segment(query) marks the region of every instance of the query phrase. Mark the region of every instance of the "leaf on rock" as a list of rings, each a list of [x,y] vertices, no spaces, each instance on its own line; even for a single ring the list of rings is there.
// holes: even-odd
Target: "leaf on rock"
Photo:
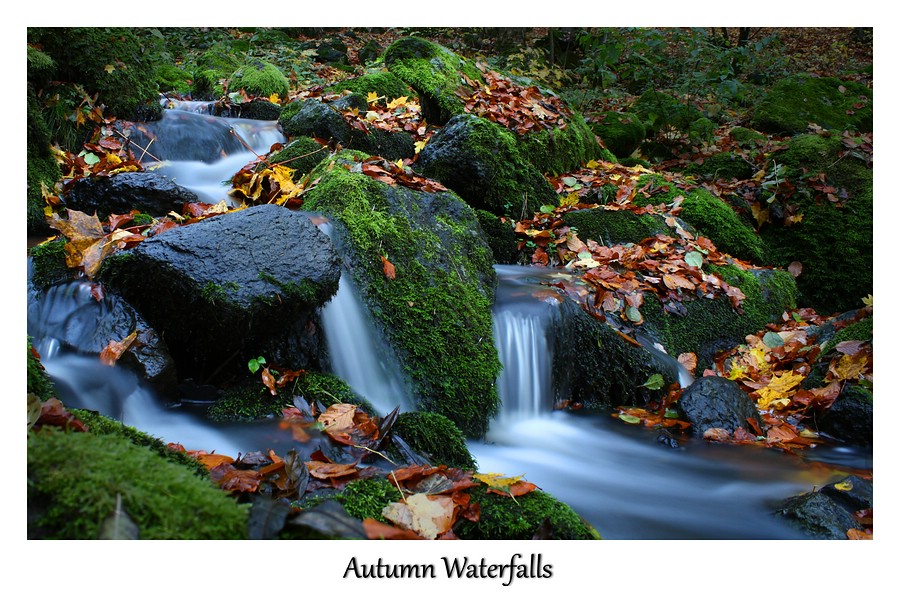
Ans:
[[[431,496],[424,494],[413,494],[405,498],[405,502],[394,502],[385,507],[382,511],[382,516],[401,528],[412,531],[424,538],[432,540],[437,538],[450,530],[453,524],[457,507],[452,498],[445,496]]]
[[[652,375],[642,384],[638,387],[644,387],[651,390],[658,390],[662,388],[664,384],[664,379],[662,375],[658,373]]]
[[[110,340],[106,347],[101,350],[99,357],[102,363],[108,366],[113,366],[117,361],[130,347],[136,339],[137,335],[136,330],[120,341]]]

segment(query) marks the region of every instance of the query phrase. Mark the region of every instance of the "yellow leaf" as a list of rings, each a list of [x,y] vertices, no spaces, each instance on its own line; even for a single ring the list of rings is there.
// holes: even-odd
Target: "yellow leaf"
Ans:
[[[407,95],[402,97],[396,98],[386,105],[388,109],[393,109],[405,105],[408,99]]]
[[[116,70],[114,66],[112,64],[109,64],[105,65],[104,69],[107,73],[111,73]]]
[[[860,352],[854,355],[842,355],[837,364],[832,363],[829,370],[834,375],[840,380],[855,380],[859,378],[867,364],[867,358],[864,352]]]
[[[560,203],[560,207],[566,207],[573,206],[578,204],[580,199],[577,192],[573,191],[568,194],[565,198],[561,199]]]
[[[793,371],[782,375],[773,377],[767,386],[767,388],[780,392],[786,393],[792,390],[802,382],[806,378],[802,375],[793,373]]]
[[[421,140],[416,142],[415,142],[414,146],[415,152],[416,154],[420,153],[427,143],[427,141],[425,140]]]
[[[280,100],[280,96],[276,93],[274,93],[270,95],[268,99],[270,103],[276,104],[280,104],[281,98]]]
[[[404,168],[403,161],[402,159],[398,159],[394,164],[396,164],[401,170]]]
[[[367,94],[367,103],[371,104],[375,102],[379,99],[379,95],[376,92],[372,91]]]
[[[592,159],[586,164],[586,167],[590,169],[595,169],[599,167],[600,165],[597,161]]]
[[[874,295],[870,294],[865,297],[861,299],[864,305],[870,307],[874,306],[873,305],[873,296]]]
[[[783,408],[790,404],[790,400],[784,396],[782,392],[768,388],[763,388],[757,392],[758,396],[757,401],[757,405],[759,408],[764,410],[770,408]]]
[[[746,374],[745,368],[740,365],[734,365],[731,370],[727,376],[727,378],[731,380],[735,380],[741,378],[743,378]]]
[[[484,483],[490,487],[499,489],[508,488],[522,479],[525,475],[514,476],[512,477],[497,473],[486,473],[488,474],[475,473],[473,478]]]
[[[852,490],[854,486],[853,486],[852,482],[848,481],[843,481],[834,484],[834,488],[841,491],[848,491]]]
[[[373,111],[368,111],[365,116],[366,121],[375,121],[380,120],[380,116],[377,112]]]
[[[766,352],[759,348],[755,348],[750,351],[750,355],[752,356],[756,363],[757,369],[761,371],[765,371],[769,369],[770,366],[766,358]]]

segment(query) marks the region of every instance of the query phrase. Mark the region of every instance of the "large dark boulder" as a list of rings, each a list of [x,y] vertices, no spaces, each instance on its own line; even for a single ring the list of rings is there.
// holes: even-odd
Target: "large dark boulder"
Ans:
[[[554,206],[559,203],[556,193],[543,176],[519,151],[515,135],[490,121],[471,114],[463,114],[452,118],[445,127],[435,134],[421,151],[415,165],[417,170],[426,176],[437,180],[457,193],[474,208],[487,210],[497,215],[519,218],[523,215],[532,215],[543,204]]]
[[[320,337],[315,309],[335,294],[340,274],[339,258],[329,239],[305,215],[274,205],[263,205],[206,219],[150,238],[133,249],[113,255],[104,264],[100,278],[132,303],[163,336],[183,377],[189,375],[197,379],[228,376],[230,367],[243,374],[247,360],[268,351],[270,360],[282,341],[298,330],[306,336],[292,354],[285,352],[278,356],[281,366],[295,368],[318,367]]]
[[[181,214],[185,203],[197,202],[199,198],[195,193],[177,184],[160,173],[146,171],[121,173],[108,177],[93,177],[80,179],[74,183],[71,189],[63,198],[67,207],[89,214],[96,214],[103,221],[111,214],[125,214],[134,209],[155,217],[166,216],[171,210]]]
[[[747,393],[741,389],[737,383],[725,378],[710,376],[697,379],[683,391],[678,403],[688,421],[692,423],[694,435],[702,435],[708,428],[724,429],[732,433],[739,428],[749,429],[748,419],[755,421],[762,430],[762,423],[756,406]]]
[[[209,115],[205,115],[179,110],[165,110],[160,121],[126,128],[126,133],[134,144],[130,147],[136,157],[146,161],[157,159],[161,161],[172,159],[210,163],[218,162],[223,156],[246,151],[239,137],[232,134],[232,127],[227,120]]]

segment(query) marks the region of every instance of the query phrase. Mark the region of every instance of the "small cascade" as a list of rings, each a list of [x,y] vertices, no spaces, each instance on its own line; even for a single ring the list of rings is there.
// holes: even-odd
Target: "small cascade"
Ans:
[[[164,97],[160,99],[160,103],[165,109],[180,110],[197,114],[208,115],[213,115],[216,103],[216,101],[188,100],[180,100]]]
[[[348,273],[344,271],[341,275],[338,292],[321,310],[322,321],[326,336],[333,372],[347,383],[357,393],[365,398],[384,416],[399,405],[402,411],[412,408],[410,396],[396,361],[392,360],[389,348],[380,342],[368,311],[360,299]]]

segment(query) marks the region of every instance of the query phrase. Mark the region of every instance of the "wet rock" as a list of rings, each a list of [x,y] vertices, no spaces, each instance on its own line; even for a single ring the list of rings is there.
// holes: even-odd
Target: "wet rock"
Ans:
[[[312,339],[301,340],[302,350],[282,367],[296,368],[316,367],[321,335],[315,323],[316,309],[336,292],[340,272],[339,259],[329,239],[305,215],[274,205],[264,205],[226,214],[167,231],[107,260],[101,273],[103,281],[133,303],[163,336],[182,374],[201,379],[227,376],[229,371],[243,373],[248,359],[259,355],[298,327],[305,332],[313,331]]]
[[[873,393],[859,385],[850,384],[845,387],[832,405],[817,421],[819,431],[842,441],[848,444],[862,446],[871,446],[873,442]]]
[[[873,487],[871,482],[855,476],[851,476],[833,484],[829,484],[820,490],[788,498],[778,506],[775,513],[783,518],[790,520],[793,524],[812,537],[819,539],[847,539],[847,531],[851,529],[862,529],[860,523],[854,516],[855,512],[872,507]]]
[[[70,192],[63,197],[67,207],[89,214],[96,214],[103,221],[111,214],[124,214],[134,209],[156,217],[163,216],[172,211],[181,212],[184,203],[198,202],[199,198],[195,193],[175,183],[159,173],[146,171],[121,173],[108,177],[93,177],[81,179],[75,182]]]
[[[694,434],[699,435],[711,428],[724,429],[732,433],[740,427],[748,429],[748,419],[753,419],[762,427],[756,406],[747,393],[742,390],[736,382],[722,377],[704,377],[696,380],[682,393],[679,404],[687,419],[692,424]]]

